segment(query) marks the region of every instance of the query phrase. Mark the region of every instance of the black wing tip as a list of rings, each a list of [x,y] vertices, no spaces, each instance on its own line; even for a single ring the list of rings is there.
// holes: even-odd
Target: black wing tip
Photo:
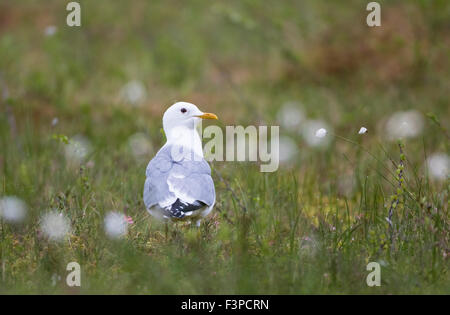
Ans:
[[[166,208],[165,207],[165,211],[169,217],[179,219],[183,219],[186,215],[187,212],[189,212],[197,210],[204,207],[206,204],[201,201],[196,200],[192,203],[188,203],[184,202],[179,199],[177,199],[172,205]]]

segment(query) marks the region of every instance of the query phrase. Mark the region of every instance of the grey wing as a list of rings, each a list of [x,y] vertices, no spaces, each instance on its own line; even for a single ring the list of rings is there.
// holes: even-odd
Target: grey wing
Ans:
[[[209,206],[213,205],[215,201],[215,190],[213,181],[211,177],[211,171],[207,162],[203,159],[200,161],[184,160],[175,164],[171,170],[168,179],[168,184],[170,191],[174,193],[180,199],[188,203],[192,203],[199,200]]]
[[[146,178],[143,195],[146,208],[148,209],[157,204],[158,204],[164,207],[172,204],[177,199],[173,193],[169,189],[167,180],[171,170],[173,163],[165,151],[161,150],[149,163],[146,170]]]
[[[174,204],[178,198],[185,203],[192,204],[199,201],[209,206],[213,205],[215,201],[215,190],[210,168],[207,162],[202,158],[181,158],[177,155],[176,160],[172,156],[172,152],[177,152],[169,146],[162,148],[150,162],[147,168],[146,175],[147,177],[144,188],[144,202],[147,208],[149,208],[157,204],[164,208]],[[189,152],[186,156],[192,156]]]

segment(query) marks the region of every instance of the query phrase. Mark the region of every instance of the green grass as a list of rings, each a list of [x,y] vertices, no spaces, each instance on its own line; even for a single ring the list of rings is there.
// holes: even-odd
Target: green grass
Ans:
[[[345,5],[326,1],[308,1],[285,4],[254,1],[204,2],[82,1],[82,28],[67,28],[63,1],[24,1],[3,1],[0,5],[0,90],[9,94],[0,103],[0,196],[17,196],[29,204],[26,221],[18,225],[0,221],[0,293],[94,293],[183,294],[422,293],[450,294],[449,257],[449,180],[435,181],[428,176],[425,160],[433,152],[449,153],[448,143],[450,66],[448,56],[450,9],[449,1],[382,1],[382,29],[369,29],[365,24],[365,1],[347,1]],[[182,224],[170,226],[169,233],[146,213],[142,198],[146,164],[165,140],[161,130],[161,116],[166,108],[177,100],[190,101],[222,118],[218,125],[276,124],[276,113],[286,101],[300,101],[308,117],[327,121],[337,135],[356,141],[357,145],[331,135],[331,145],[322,149],[309,147],[298,133],[281,129],[281,135],[290,136],[300,149],[296,160],[273,173],[260,173],[257,163],[211,162],[217,197],[216,208],[198,230]],[[397,142],[386,140],[383,123],[394,111],[414,109],[422,113],[426,124],[420,136],[404,141],[404,188],[397,194],[396,170],[401,159]],[[49,242],[39,233],[39,217],[50,209],[57,209],[70,217],[72,232],[64,242]],[[114,241],[104,236],[103,217],[109,210],[124,211],[135,220],[124,239]],[[66,160],[64,136],[70,139],[79,134],[90,140],[93,152],[78,166]],[[130,80],[142,80],[148,95],[141,107],[132,107],[120,98],[120,88]],[[146,134],[154,152],[135,160],[128,143],[129,137],[138,132]],[[81,264],[82,286],[76,289],[65,286],[66,266],[71,260]],[[381,287],[366,286],[366,265],[373,260],[381,263]],[[400,200],[393,214],[393,232],[386,221],[393,194]],[[354,190],[344,194],[339,187],[341,179],[354,176]],[[57,25],[58,32],[52,37],[43,36],[46,25]],[[370,130],[365,136],[356,134],[362,125]],[[62,279],[52,286],[52,275],[59,275]],[[50,125],[55,116],[60,122],[55,126]]]

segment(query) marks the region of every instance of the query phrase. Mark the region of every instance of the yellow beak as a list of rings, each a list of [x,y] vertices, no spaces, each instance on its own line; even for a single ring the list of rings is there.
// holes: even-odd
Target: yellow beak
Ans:
[[[204,113],[201,115],[195,116],[203,119],[213,119],[218,120],[218,118],[215,114],[211,113]]]

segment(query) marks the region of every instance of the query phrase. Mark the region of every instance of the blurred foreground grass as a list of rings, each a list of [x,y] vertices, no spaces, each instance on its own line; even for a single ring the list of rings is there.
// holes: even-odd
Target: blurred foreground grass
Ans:
[[[296,1],[283,3],[272,1],[238,1],[218,2],[192,1],[82,1],[82,27],[73,29],[65,25],[65,1],[7,1],[0,2],[0,85],[2,96],[0,111],[0,196],[18,196],[29,206],[26,220],[18,225],[0,221],[0,293],[167,293],[186,294],[269,293],[450,293],[449,252],[448,175],[439,181],[429,176],[426,157],[438,151],[448,156],[450,8],[448,1],[382,1],[382,27],[370,29],[365,24],[367,1]],[[198,231],[182,225],[171,226],[167,238],[163,227],[146,214],[142,200],[146,164],[165,140],[161,130],[161,115],[170,104],[182,100],[197,104],[203,110],[218,113],[222,125],[281,124],[281,135],[293,143],[295,154],[274,173],[261,174],[256,163],[211,162],[217,193],[216,209]],[[397,191],[396,169],[400,159],[397,143],[388,139],[386,124],[394,112],[413,110],[422,117],[420,132],[404,141],[405,167],[405,188],[392,219],[394,225],[393,244],[386,219],[393,194]],[[302,110],[308,119],[326,122],[331,132],[328,145],[315,147],[295,129],[285,128],[278,114],[284,103]],[[69,217],[73,231],[63,242],[46,241],[39,226],[41,214],[55,208]],[[111,240],[104,235],[103,218],[110,210],[124,212],[134,220],[125,239]],[[82,268],[82,288],[74,289],[65,286],[66,265],[75,260]],[[377,260],[382,265],[382,287],[366,286],[366,264]],[[86,154],[77,155],[71,144],[81,142]],[[366,135],[356,134],[362,125],[370,130]],[[358,145],[333,137],[333,133],[350,139]]]

